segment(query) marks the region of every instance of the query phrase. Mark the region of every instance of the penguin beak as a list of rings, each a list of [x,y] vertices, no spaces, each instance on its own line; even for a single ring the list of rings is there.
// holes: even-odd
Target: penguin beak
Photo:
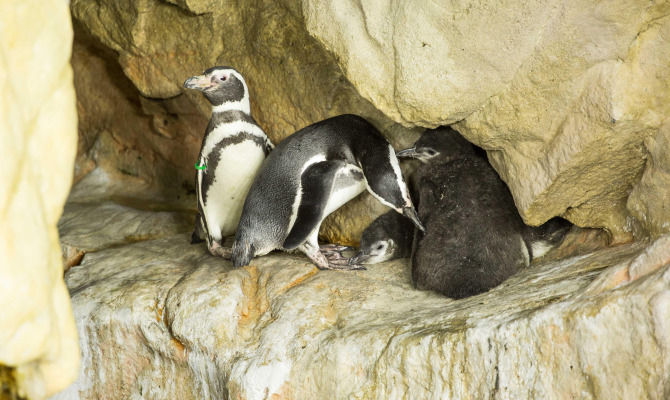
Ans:
[[[417,228],[423,232],[425,232],[425,229],[418,216],[414,207],[410,206],[406,207],[403,207],[402,212],[402,214],[410,219],[414,224]]]
[[[418,158],[419,154],[416,152],[416,148],[412,146],[412,148],[405,149],[400,151],[395,154],[399,158]]]
[[[183,87],[189,89],[193,89],[203,91],[208,89],[213,86],[208,76],[204,75],[194,76],[189,78],[184,82]]]

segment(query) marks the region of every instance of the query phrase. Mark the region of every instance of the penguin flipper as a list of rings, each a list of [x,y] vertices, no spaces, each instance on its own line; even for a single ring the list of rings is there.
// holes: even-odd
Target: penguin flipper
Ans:
[[[322,161],[310,165],[303,173],[301,177],[301,183],[302,195],[295,222],[289,234],[283,244],[283,248],[289,250],[295,249],[307,240],[312,232],[316,229],[324,218],[323,214],[330,195],[337,172],[342,168],[344,163],[341,161]]]

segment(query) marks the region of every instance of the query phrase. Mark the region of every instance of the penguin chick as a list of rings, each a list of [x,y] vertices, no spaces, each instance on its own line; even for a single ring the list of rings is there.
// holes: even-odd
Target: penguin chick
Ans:
[[[414,157],[425,163],[418,168],[412,179],[412,185],[417,195],[419,217],[426,225],[426,233],[416,232],[411,259],[412,278],[416,288],[433,290],[453,298],[463,298],[487,291],[499,284],[523,267],[528,265],[533,255],[532,245],[553,236],[548,232],[561,230],[549,227],[534,229],[525,225],[520,217],[508,188],[485,158],[481,157],[476,148],[449,126],[426,131],[412,148],[399,152],[398,157]]]
[[[377,200],[410,218],[419,229],[423,227],[417,216],[401,173],[394,150],[388,141],[366,119],[353,115],[340,115],[313,124],[298,131],[282,141],[270,154],[261,167],[247,195],[232,251],[233,262],[236,267],[248,265],[253,257],[263,255],[275,249],[293,250],[297,249],[305,253],[320,269],[362,269],[357,265],[349,265],[348,260],[335,252],[324,253],[319,247],[317,239],[320,225],[325,217],[367,189]]]
[[[523,236],[529,252],[529,260],[532,261],[543,256],[549,251],[561,244],[563,240],[573,225],[565,219],[558,217],[554,217],[538,227],[527,226]]]
[[[410,256],[411,249],[414,232],[414,227],[411,221],[403,216],[394,211],[390,211],[376,218],[365,230],[362,235],[359,250],[349,261],[352,264],[374,264],[398,258],[404,258]]]
[[[230,250],[222,247],[222,239],[233,234],[239,221],[246,195],[257,172],[266,156],[274,146],[262,129],[251,116],[248,87],[242,75],[233,68],[218,66],[206,70],[203,75],[194,76],[184,81],[184,88],[200,90],[212,105],[212,114],[203,139],[196,166],[195,183],[199,215],[196,219],[196,227],[192,236],[192,243],[203,236],[211,254],[226,257],[230,257]]]

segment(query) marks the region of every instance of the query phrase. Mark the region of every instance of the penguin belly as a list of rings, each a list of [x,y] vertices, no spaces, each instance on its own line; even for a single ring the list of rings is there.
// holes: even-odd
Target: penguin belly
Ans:
[[[246,196],[258,170],[265,158],[265,153],[255,142],[246,140],[236,144],[224,147],[220,152],[219,162],[215,170],[207,173],[213,173],[215,177],[207,193],[206,204],[204,210],[209,232],[213,239],[218,241],[233,234],[237,228]]]
[[[349,164],[338,172],[334,181],[332,190],[324,209],[323,219],[367,189],[366,184],[362,170],[357,166]]]

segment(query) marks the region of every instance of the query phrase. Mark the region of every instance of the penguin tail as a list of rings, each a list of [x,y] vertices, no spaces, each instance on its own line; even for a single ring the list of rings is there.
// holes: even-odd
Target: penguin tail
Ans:
[[[234,267],[239,268],[250,264],[251,260],[254,258],[256,251],[254,245],[245,241],[238,241],[236,240],[232,248],[232,260]]]
[[[194,231],[191,236],[190,244],[196,244],[204,242],[205,240],[200,237],[196,231]]]

